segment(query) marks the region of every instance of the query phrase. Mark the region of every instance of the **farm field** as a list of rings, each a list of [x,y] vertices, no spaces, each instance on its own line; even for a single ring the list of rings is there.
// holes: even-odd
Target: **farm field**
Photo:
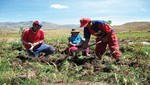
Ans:
[[[150,32],[146,31],[136,32],[126,32],[124,33],[118,32],[117,35],[119,42],[120,46],[120,50],[122,54],[122,58],[120,63],[115,63],[113,58],[112,58],[110,53],[109,50],[104,54],[101,60],[98,59],[94,54],[94,46],[90,48],[92,50],[91,55],[90,57],[85,56],[80,54],[75,57],[79,57],[76,59],[72,59],[72,56],[68,56],[62,52],[67,48],[67,37],[70,36],[70,29],[54,29],[52,30],[44,30],[45,34],[45,43],[49,44],[55,47],[57,52],[53,55],[47,56],[49,57],[45,57],[41,56],[42,57],[29,59],[22,45],[20,40],[21,32],[18,31],[20,30],[0,30],[0,81],[0,85],[71,85],[94,85],[92,84],[99,85],[149,85],[150,83],[150,45],[144,44],[140,42],[145,42],[150,43]],[[94,42],[94,37],[92,37],[92,39],[90,43]],[[82,35],[82,29],[80,29]],[[132,44],[129,43],[132,42]]]

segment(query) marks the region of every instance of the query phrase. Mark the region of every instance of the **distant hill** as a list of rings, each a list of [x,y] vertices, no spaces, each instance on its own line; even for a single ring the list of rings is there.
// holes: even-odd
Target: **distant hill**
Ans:
[[[113,29],[118,32],[128,32],[141,31],[150,31],[150,22],[129,22],[131,23],[126,23],[122,25],[117,26],[113,26]]]
[[[31,27],[33,22],[32,21],[29,21],[25,22],[0,22],[0,29],[15,29],[26,28]],[[60,25],[48,22],[41,22],[43,23],[43,27],[41,28],[46,29],[58,29],[63,28],[70,29],[77,28],[80,26],[78,25],[72,25],[74,24],[70,25]]]
[[[150,22],[129,22],[131,23],[126,23],[122,25],[112,26],[115,31],[118,32],[127,32],[142,31],[150,31]],[[0,22],[0,29],[14,29],[27,28],[32,26],[32,21],[27,21],[25,22]],[[79,25],[70,24],[66,25],[60,25],[48,22],[42,22],[43,24],[43,29],[58,29],[63,28],[68,29],[79,28]]]

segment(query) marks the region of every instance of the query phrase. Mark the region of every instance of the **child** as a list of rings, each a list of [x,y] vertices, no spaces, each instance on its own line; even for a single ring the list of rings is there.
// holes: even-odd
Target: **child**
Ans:
[[[77,50],[78,50],[78,49],[83,47],[84,41],[83,37],[79,34],[80,32],[76,29],[72,29],[71,34],[72,35],[68,38],[69,44],[69,48],[67,50],[68,53],[66,54],[72,55],[72,51]],[[84,52],[83,50],[83,53],[86,53],[84,54],[89,55],[89,48],[87,48],[87,50],[86,48]]]

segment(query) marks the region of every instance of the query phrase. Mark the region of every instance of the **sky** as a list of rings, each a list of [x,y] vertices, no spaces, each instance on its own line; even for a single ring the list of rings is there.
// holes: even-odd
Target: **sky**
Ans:
[[[37,20],[49,22],[56,24],[62,25],[67,24],[80,24],[79,22],[80,18],[87,17],[91,19],[92,20],[106,20],[104,21],[110,20],[112,21],[112,25],[120,25],[129,22],[150,21],[150,0],[0,0],[0,22],[13,22],[28,21],[32,21]]]

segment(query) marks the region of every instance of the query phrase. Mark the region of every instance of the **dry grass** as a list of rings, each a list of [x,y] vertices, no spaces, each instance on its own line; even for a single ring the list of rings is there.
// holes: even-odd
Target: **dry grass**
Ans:
[[[70,35],[71,29],[53,29],[51,30],[44,30],[46,37],[53,36],[57,36],[55,37],[60,36],[66,35],[69,36]],[[82,35],[82,30],[84,29],[79,29],[79,30]]]
[[[43,30],[45,34],[45,39],[47,39],[51,41],[62,40],[63,39],[67,40],[67,37],[71,36],[70,35],[71,29],[52,29],[50,30]],[[0,30],[0,35],[1,33],[0,37],[0,41],[3,40],[8,41],[6,42],[16,41],[20,41],[21,33],[19,33],[19,30]],[[82,33],[83,29],[79,29],[80,33],[83,34],[83,31]]]
[[[113,26],[114,30],[118,32],[134,32],[141,31],[139,32],[144,31],[146,31],[144,32],[150,31],[149,28],[150,30],[150,22],[129,22],[131,23],[127,23],[122,25],[117,26]]]

